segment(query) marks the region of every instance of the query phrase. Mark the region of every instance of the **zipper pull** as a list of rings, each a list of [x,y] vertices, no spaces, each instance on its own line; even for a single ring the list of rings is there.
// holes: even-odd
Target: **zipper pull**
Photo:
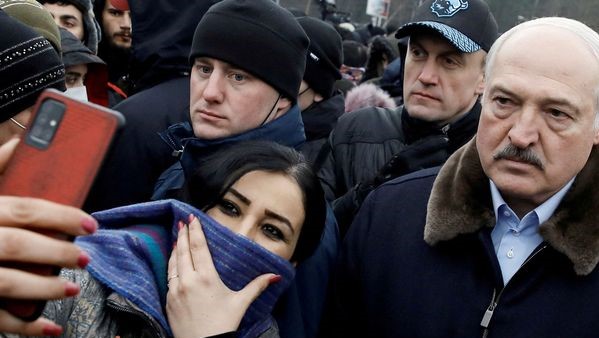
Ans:
[[[486,310],[484,314],[480,324],[484,329],[482,337],[485,338],[488,336],[488,331],[489,333],[488,327],[493,315],[495,309],[497,305],[495,297],[496,297],[496,291],[494,288],[493,293],[492,300],[489,306]]]
[[[441,128],[441,130],[443,133],[443,134],[447,136],[449,130],[451,126],[450,124],[447,124]]]
[[[492,317],[494,309],[494,305],[496,304],[492,304],[485,312],[485,313],[481,321],[480,325],[486,329],[488,326]]]

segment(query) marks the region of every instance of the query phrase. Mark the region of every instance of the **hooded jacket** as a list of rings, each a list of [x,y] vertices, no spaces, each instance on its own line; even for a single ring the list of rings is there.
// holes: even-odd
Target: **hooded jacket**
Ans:
[[[219,139],[209,140],[203,140],[194,136],[192,128],[189,123],[176,124],[168,128],[160,137],[172,148],[173,153],[181,153],[180,161],[174,164],[163,173],[157,181],[152,199],[162,199],[166,197],[172,197],[172,192],[180,189],[184,185],[185,173],[191,175],[196,165],[196,160],[202,156],[218,150],[221,145],[225,145],[246,140],[262,140],[271,141],[298,149],[305,141],[305,135],[298,105],[294,105],[290,110],[278,118],[264,125],[237,135]]]
[[[91,53],[97,54],[98,50],[98,45],[102,38],[101,29],[99,24],[94,15],[93,10],[93,0],[66,0],[65,3],[71,4],[77,8],[82,14],[84,31],[85,33],[83,42],[87,48],[88,48],[93,52]],[[39,0],[40,3],[44,3],[47,1]]]
[[[599,153],[595,146],[588,161],[554,213],[539,229],[543,241],[505,286],[490,234],[495,222],[488,177],[483,172],[474,139],[451,156],[441,169],[428,169],[399,178],[380,187],[366,200],[348,234],[341,256],[338,278],[343,281],[335,296],[333,312],[335,319],[330,327],[340,336],[417,337],[596,337],[599,327],[595,312],[599,299],[599,272],[596,267],[599,260],[599,237],[596,224],[596,211],[599,206],[599,196],[596,185],[599,180]]]

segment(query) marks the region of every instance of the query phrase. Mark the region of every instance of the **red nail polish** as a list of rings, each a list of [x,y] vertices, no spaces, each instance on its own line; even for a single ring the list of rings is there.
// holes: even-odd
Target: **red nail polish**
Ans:
[[[88,264],[90,262],[90,258],[87,253],[82,251],[80,254],[80,256],[78,258],[77,265],[81,268],[85,268]]]
[[[62,327],[59,326],[55,324],[46,324],[43,329],[43,335],[48,336],[57,336],[61,335],[63,330]]]
[[[192,214],[191,213],[188,217],[189,224],[190,223],[195,219],[195,216]]]
[[[184,226],[184,223],[181,221],[179,221],[178,224],[178,228],[179,232]]]
[[[65,296],[69,297],[77,295],[79,293],[80,289],[78,285],[72,282],[67,282],[65,285]]]
[[[92,218],[87,217],[82,220],[82,227],[86,232],[90,234],[95,232],[96,231],[98,226],[96,221]]]
[[[282,280],[282,277],[279,275],[274,275],[269,278],[269,284],[273,284],[277,283]]]

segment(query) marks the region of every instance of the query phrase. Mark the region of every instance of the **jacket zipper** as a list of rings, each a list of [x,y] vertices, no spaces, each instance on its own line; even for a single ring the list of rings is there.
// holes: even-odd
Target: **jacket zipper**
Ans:
[[[177,147],[176,143],[172,138],[170,134],[167,133],[164,135],[168,138],[168,142],[165,142],[170,145],[170,146],[173,150],[171,154],[171,156],[175,157],[179,157],[183,151],[183,147],[180,147],[180,149],[177,149]]]
[[[118,312],[127,313],[135,316],[140,318],[147,323],[148,323],[153,330],[157,334],[156,336],[160,338],[167,338],[162,332],[162,328],[156,325],[156,324],[148,315],[141,311],[138,311],[129,307],[118,304],[115,300],[108,300],[107,305]]]
[[[498,303],[500,298],[507,286],[511,282],[507,281],[509,282],[500,290],[498,294],[494,288],[493,292],[492,300],[489,306],[485,312],[481,321],[480,325],[484,328],[482,338],[487,338],[489,333],[488,327]],[[540,252],[544,250],[548,246],[545,243],[541,248],[532,254],[522,265],[519,270],[523,267],[530,261]]]
[[[448,136],[448,133],[451,126],[452,125],[448,124],[444,126],[441,129],[442,133],[446,136]]]

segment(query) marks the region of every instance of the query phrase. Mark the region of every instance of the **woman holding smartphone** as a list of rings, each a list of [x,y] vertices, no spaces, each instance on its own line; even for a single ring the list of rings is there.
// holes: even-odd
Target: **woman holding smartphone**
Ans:
[[[64,337],[206,337],[215,335],[229,337],[277,337],[278,331],[270,313],[278,297],[293,278],[294,266],[309,256],[319,243],[325,221],[326,207],[321,187],[309,164],[293,149],[267,142],[237,143],[204,159],[187,183],[180,196],[203,213],[181,202],[161,201],[119,208],[94,214],[103,229],[76,242],[92,256],[87,272],[66,269],[61,276],[81,284],[81,293],[75,298],[48,303],[43,315],[64,327]]]

